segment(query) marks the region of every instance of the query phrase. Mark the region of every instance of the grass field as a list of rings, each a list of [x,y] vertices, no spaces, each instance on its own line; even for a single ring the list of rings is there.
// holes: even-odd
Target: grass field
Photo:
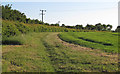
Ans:
[[[59,37],[63,40],[67,42],[77,44],[81,46],[89,47],[93,49],[101,49],[106,52],[117,53],[118,53],[118,33],[106,32],[78,32],[80,33],[76,32],[72,32],[74,33],[68,32],[70,33],[63,33],[59,34]]]
[[[94,50],[89,48],[81,47],[82,46],[67,43],[59,39],[58,34],[60,33],[56,32],[57,33],[49,32],[44,32],[40,33],[31,33],[24,35],[24,34],[14,37],[5,40],[8,42],[10,42],[9,45],[3,45],[2,48],[2,71],[5,72],[113,72],[118,71],[118,58],[117,54],[107,53],[100,50]],[[71,40],[75,38],[72,36],[79,37],[81,36],[76,34],[82,34],[81,38],[82,37],[84,36],[83,33],[71,33],[71,36],[70,33],[61,33],[61,38],[64,34],[66,37],[66,41],[67,39],[67,38],[71,37]],[[19,43],[16,45],[13,43],[15,42]],[[115,42],[112,42],[112,44],[113,46]],[[93,33],[92,33],[88,35],[95,34]],[[103,41],[97,41],[100,42],[105,42]],[[104,43],[108,43],[110,42],[106,42]],[[113,35],[112,35],[113,37],[115,36]],[[86,38],[88,37],[87,35]],[[87,34],[86,32],[85,34]],[[111,45],[110,47],[112,47]],[[108,34],[109,36],[109,33]],[[11,44],[12,43],[14,44]]]

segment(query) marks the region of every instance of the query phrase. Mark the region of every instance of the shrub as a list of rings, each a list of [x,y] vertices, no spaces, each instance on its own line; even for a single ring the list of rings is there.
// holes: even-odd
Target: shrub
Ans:
[[[18,35],[21,33],[19,31],[16,27],[16,26],[11,23],[7,22],[2,22],[2,34],[3,38],[6,37],[8,37]]]
[[[30,31],[30,29],[26,26],[20,23],[17,23],[15,24],[17,29],[22,33],[26,33]]]

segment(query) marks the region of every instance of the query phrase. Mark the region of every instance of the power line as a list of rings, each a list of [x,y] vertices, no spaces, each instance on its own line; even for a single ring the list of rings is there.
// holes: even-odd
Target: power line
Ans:
[[[42,18],[42,25],[43,23],[43,15],[45,15],[44,12],[46,12],[46,10],[40,10],[42,13],[41,12]]]

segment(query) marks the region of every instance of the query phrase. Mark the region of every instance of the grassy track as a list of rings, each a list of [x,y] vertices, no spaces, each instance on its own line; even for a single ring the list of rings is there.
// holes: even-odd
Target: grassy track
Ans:
[[[101,49],[107,52],[116,53],[118,53],[118,33],[103,32],[78,32],[80,33],[76,32],[72,33],[70,32],[68,33],[61,33],[59,36],[61,39],[70,43],[78,44],[79,45],[92,48],[97,49]]]
[[[25,35],[21,35],[10,40],[12,40],[17,39],[21,41],[20,43],[24,45],[3,45],[2,54],[3,72],[41,72],[61,72],[59,71],[66,72],[101,72],[106,71],[110,72],[117,71],[118,69],[117,62],[118,62],[117,58],[118,58],[116,54],[113,54],[109,53],[109,54],[99,50],[94,50],[87,48],[81,47],[76,45],[72,45],[68,43],[62,41],[56,36],[60,33],[44,32],[42,33],[33,33]]]
[[[45,72],[50,71],[54,71],[54,70],[49,61],[51,60],[47,57],[48,53],[46,53],[45,49],[46,49],[43,44],[42,45],[41,38],[42,38],[47,35],[42,33],[43,34],[39,34],[41,35],[35,33],[27,35],[26,35],[22,35],[19,37],[17,38],[21,38],[22,41],[24,41],[24,45],[15,45],[3,46],[3,53],[2,51],[3,59],[3,72],[6,71],[21,71],[34,72],[38,72],[38,71],[42,72],[47,71]]]

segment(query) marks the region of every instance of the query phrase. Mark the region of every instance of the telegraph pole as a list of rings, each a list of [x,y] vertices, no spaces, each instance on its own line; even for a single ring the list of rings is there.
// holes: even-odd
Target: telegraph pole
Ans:
[[[42,13],[41,12],[42,18],[42,25],[43,23],[43,15],[45,15],[44,12],[46,12],[46,10],[40,10]]]

